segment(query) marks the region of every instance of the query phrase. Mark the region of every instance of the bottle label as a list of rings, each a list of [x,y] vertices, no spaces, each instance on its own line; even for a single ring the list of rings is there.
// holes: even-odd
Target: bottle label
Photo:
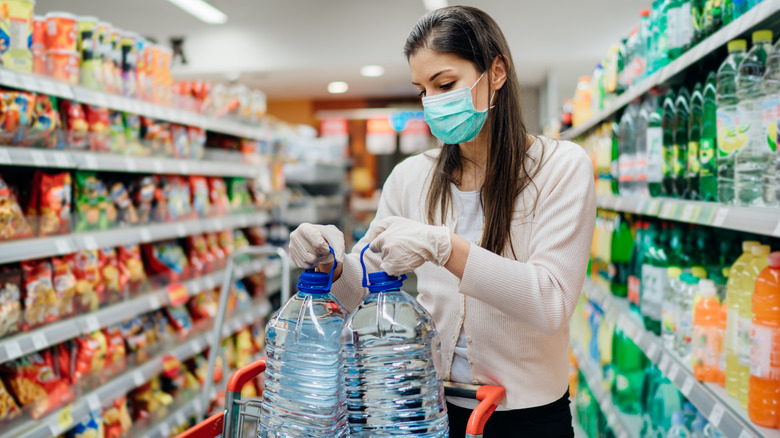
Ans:
[[[677,321],[676,314],[676,307],[672,301],[668,299],[662,301],[662,332],[675,333],[677,329],[676,322]]]
[[[656,267],[649,265],[642,265],[641,292],[641,313],[645,316],[657,321],[661,321],[661,307],[663,300],[663,292],[668,271],[664,268]]]
[[[718,135],[717,139],[718,153],[718,157],[727,157],[731,155],[736,151],[742,148],[747,142],[746,130],[739,126],[739,113],[734,106],[723,108],[718,108],[716,115],[717,119],[717,129]]]
[[[663,161],[662,128],[658,127],[652,127],[647,129],[646,137],[647,139],[647,182],[661,182],[663,177],[663,169],[664,165]]]
[[[738,132],[745,134],[745,143],[737,146],[737,152],[749,142],[752,144],[757,144],[764,142],[765,132],[761,129],[762,123],[762,102],[756,99],[741,100],[737,107],[738,115]]]
[[[773,365],[772,355],[776,343],[780,338],[780,328],[776,328],[754,325],[751,331],[752,336],[752,340],[750,362],[750,371],[751,375],[758,378],[776,380],[780,378],[780,367],[777,366],[779,362],[775,361]]]
[[[702,138],[700,145],[699,157],[700,165],[700,173],[701,177],[708,177],[716,175],[715,150],[714,138]]]
[[[683,176],[685,171],[687,167],[687,157],[683,155],[682,147],[678,144],[674,144],[672,151],[672,167],[673,175],[678,176]]]
[[[717,349],[719,344],[719,337],[717,327],[700,326],[696,326],[693,331],[693,367],[704,367],[713,368],[718,366],[719,362],[719,354]]]
[[[667,44],[668,50],[672,50],[681,46],[679,39],[680,17],[681,7],[676,7],[667,9],[667,27],[666,31],[667,39]]]
[[[737,338],[737,351],[739,364],[742,366],[751,366],[751,353],[752,341],[751,337],[752,323],[752,319],[749,317],[743,317],[738,317]]]
[[[700,174],[699,151],[699,143],[694,141],[690,141],[688,146],[687,171],[689,176],[694,176]]]
[[[618,180],[622,182],[629,182],[634,180],[633,170],[634,166],[633,156],[629,154],[624,153],[619,156],[619,176]]]
[[[766,97],[763,102],[762,111],[762,127],[766,137],[765,143],[773,153],[777,148],[777,133],[778,135],[777,123],[780,118],[780,95],[774,94]]]
[[[689,45],[693,39],[694,33],[693,21],[692,6],[690,2],[686,2],[679,8],[678,17],[678,47],[683,48]]]
[[[639,306],[640,300],[640,279],[637,277],[632,275],[628,277],[628,298],[629,302]]]

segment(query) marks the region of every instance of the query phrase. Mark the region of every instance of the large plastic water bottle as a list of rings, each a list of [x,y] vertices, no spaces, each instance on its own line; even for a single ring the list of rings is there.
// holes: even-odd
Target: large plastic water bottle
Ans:
[[[770,159],[770,151],[766,146],[765,133],[762,129],[762,116],[761,112],[763,100],[762,82],[766,67],[767,56],[771,52],[772,32],[765,30],[753,32],[753,46],[739,65],[739,69],[737,77],[737,92],[739,99],[738,109],[739,113],[739,132],[745,131],[747,144],[736,152],[735,163],[735,191],[738,204],[756,206],[763,205],[763,186],[762,181],[764,168]]]
[[[346,437],[348,432],[346,420],[343,352],[341,334],[348,313],[331,292],[332,274],[307,271],[299,276],[298,293],[285,303],[268,323],[266,330],[266,345],[267,353],[265,386],[258,430],[258,437]]]
[[[739,133],[737,105],[739,101],[737,94],[737,74],[739,65],[744,57],[747,45],[746,40],[735,40],[728,43],[728,56],[718,69],[716,77],[717,87],[717,130],[718,134],[717,143],[718,147],[717,160],[718,202],[731,205],[735,202],[734,181],[734,159],[737,151],[746,144],[744,133]]]
[[[637,129],[636,121],[640,107],[640,101],[630,104],[621,117],[619,127],[619,152],[618,159],[619,175],[618,179],[619,193],[624,196],[630,196],[635,194],[636,171],[635,167],[636,163],[636,157]]]
[[[369,274],[367,281],[364,263],[363,286],[368,288],[370,293],[348,318],[342,334],[345,351],[348,422],[351,437],[448,437],[448,421],[441,376],[439,372],[440,342],[432,318],[414,298],[400,289],[406,276],[394,277],[382,272]]]
[[[672,417],[672,426],[666,436],[668,438],[690,438],[690,433],[686,427],[685,418],[683,411],[675,411]]]
[[[780,190],[778,190],[780,174],[776,171],[780,165],[780,154],[777,150],[778,130],[778,122],[780,122],[780,40],[773,47],[767,59],[765,72],[762,86],[762,90],[765,95],[762,110],[762,127],[765,134],[765,144],[770,154],[770,159],[765,165],[763,179],[763,198],[765,205],[776,205],[780,196]]]

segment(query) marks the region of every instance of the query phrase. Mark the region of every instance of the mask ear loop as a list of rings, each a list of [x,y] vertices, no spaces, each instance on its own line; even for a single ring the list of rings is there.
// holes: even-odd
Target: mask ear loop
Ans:
[[[493,100],[493,98],[497,90],[493,90],[493,92],[491,95],[489,102],[489,107],[485,110],[479,112],[485,112],[489,110],[490,109],[495,108],[495,105],[491,105]],[[472,89],[481,81],[482,77],[486,74],[487,70],[483,72],[476,82],[470,87],[470,90],[474,90]],[[472,105],[473,107],[473,102]]]

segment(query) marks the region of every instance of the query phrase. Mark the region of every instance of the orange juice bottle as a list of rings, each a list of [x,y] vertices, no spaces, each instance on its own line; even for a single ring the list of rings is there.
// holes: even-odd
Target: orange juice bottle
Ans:
[[[720,340],[719,347],[719,356],[718,369],[717,382],[720,386],[725,388],[726,376],[726,339],[728,316],[728,299],[724,298],[721,306],[718,329],[719,329]]]
[[[714,282],[710,280],[699,280],[699,291],[702,297],[695,306],[693,326],[693,336],[692,340],[693,346],[692,366],[695,378],[704,382],[716,382],[718,375],[720,336],[719,330],[721,309],[716,293]]]
[[[753,305],[753,319],[751,353],[751,371],[749,387],[748,412],[750,419],[759,426],[775,428],[779,426],[778,417],[780,413],[778,405],[780,401],[780,252],[773,252],[767,256],[768,266],[761,271],[755,282],[755,288],[752,299]]]

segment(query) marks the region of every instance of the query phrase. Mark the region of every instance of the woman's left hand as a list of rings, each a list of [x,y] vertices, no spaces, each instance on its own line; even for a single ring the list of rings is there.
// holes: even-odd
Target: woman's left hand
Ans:
[[[395,216],[384,219],[378,222],[370,229],[367,237],[370,242],[370,249],[375,253],[381,253],[381,260],[380,269],[390,275],[399,275],[410,272],[427,262],[431,262],[439,266],[446,264],[452,252],[451,233],[447,227],[428,225],[405,218]]]

